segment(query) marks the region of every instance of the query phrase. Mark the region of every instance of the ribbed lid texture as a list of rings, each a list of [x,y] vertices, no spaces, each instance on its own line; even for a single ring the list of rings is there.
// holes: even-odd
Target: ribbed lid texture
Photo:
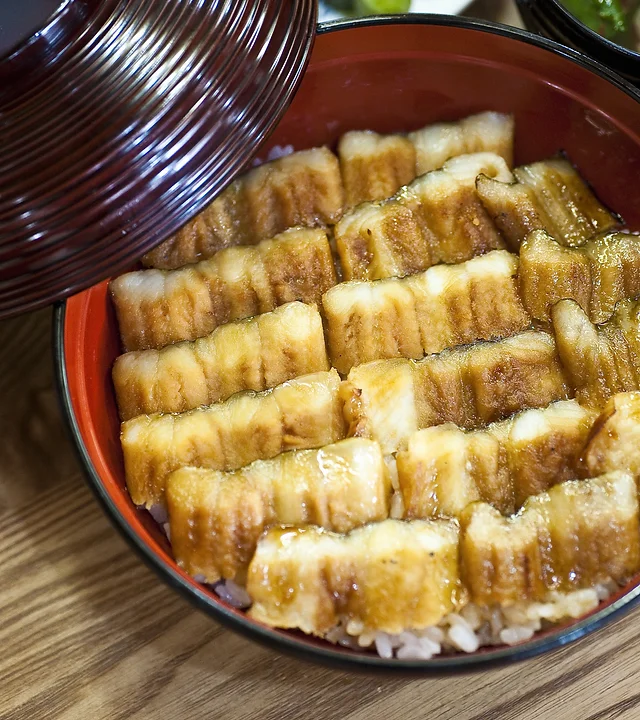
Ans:
[[[52,302],[124,268],[175,231],[214,198],[246,164],[284,112],[305,69],[314,36],[317,11],[316,0],[67,0],[55,10],[43,26],[0,57],[0,317],[17,314]],[[0,34],[0,47],[6,51],[7,39]]]

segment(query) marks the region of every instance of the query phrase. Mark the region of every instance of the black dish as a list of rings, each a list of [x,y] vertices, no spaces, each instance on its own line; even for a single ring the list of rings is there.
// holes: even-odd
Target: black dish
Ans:
[[[566,45],[609,67],[629,81],[640,87],[640,53],[634,51],[610,41],[589,28],[565,8],[559,0],[516,0],[521,15],[527,29],[550,39]]]

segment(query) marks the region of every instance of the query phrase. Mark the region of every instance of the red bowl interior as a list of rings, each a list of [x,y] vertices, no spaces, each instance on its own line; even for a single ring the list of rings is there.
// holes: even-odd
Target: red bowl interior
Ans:
[[[640,107],[638,101],[601,75],[528,36],[470,23],[423,24],[406,21],[390,24],[359,23],[318,35],[310,66],[298,94],[270,140],[257,154],[264,156],[271,146],[292,144],[297,150],[322,144],[334,145],[345,130],[367,128],[382,132],[410,131],[435,121],[453,119],[488,109],[516,114],[516,163],[526,163],[564,150],[595,189],[602,201],[621,214],[629,225],[640,229],[640,195],[636,189],[640,170]],[[134,508],[125,488],[116,406],[110,378],[111,365],[120,350],[115,319],[105,281],[69,299],[63,316],[61,364],[62,392],[87,468],[117,522],[143,544],[172,584],[183,580],[200,603],[222,610],[226,619],[243,617],[185,575],[174,563],[165,537],[148,514]],[[268,632],[302,644],[313,654],[324,644],[288,633]],[[621,605],[628,598],[631,585],[609,603]],[[500,652],[491,648],[478,654],[488,660]],[[554,644],[572,639],[565,629],[563,638]],[[421,666],[443,662],[437,658]],[[551,636],[564,632],[554,627]]]

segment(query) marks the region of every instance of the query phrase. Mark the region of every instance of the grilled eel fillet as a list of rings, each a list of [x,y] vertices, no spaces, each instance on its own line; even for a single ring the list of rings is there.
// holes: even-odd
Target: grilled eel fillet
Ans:
[[[492,505],[503,514],[512,514],[530,496],[544,491],[554,485],[576,477],[579,466],[579,459],[598,412],[581,407],[575,400],[557,402],[541,409],[531,409],[481,430],[466,432],[451,423],[420,430],[408,438],[407,450],[397,453],[398,482],[404,505],[403,518],[458,517],[469,503],[481,500]]]
[[[168,478],[166,493],[172,548],[179,565],[192,575],[202,575],[210,583],[225,578],[243,578],[259,538],[266,528],[275,524],[314,525],[342,533],[367,523],[388,518],[391,488],[379,444],[365,439],[348,439],[317,450],[295,450],[268,460],[260,460],[231,473],[191,467],[179,469]]]
[[[381,200],[390,197],[401,187],[411,182],[416,176],[416,150],[409,139],[401,135],[381,135],[371,131],[349,131],[341,137],[338,147],[338,153],[345,194],[345,207],[350,208],[367,201]]]
[[[616,228],[620,222],[598,200],[580,175],[566,159],[558,157],[514,169],[515,183],[504,183],[498,179],[480,176],[476,183],[479,198],[507,242],[510,249],[516,250],[529,233],[535,230],[544,230],[567,246],[579,246],[592,235]]]
[[[394,278],[372,282],[354,281],[337,285],[328,291],[322,298],[330,360],[340,373],[346,374],[353,366],[379,359],[401,357],[417,359],[452,346],[509,336],[530,326],[531,321],[522,304],[517,289],[518,257],[506,251],[495,251],[457,265],[439,265],[419,274],[400,279]]]
[[[493,249],[505,247],[505,243],[479,199],[475,187],[476,178],[481,172],[508,181],[512,176],[503,158],[491,153],[458,156],[447,161],[442,168],[423,175],[386,201],[365,203],[346,213],[334,229],[335,240],[345,279],[371,280],[413,274],[441,262],[453,263],[460,262]]]
[[[233,470],[259,459],[268,459],[288,450],[320,447],[345,438],[345,429],[338,389],[340,380],[336,370],[299,377],[260,393],[248,392],[236,394],[226,401],[180,414],[143,415],[122,423],[121,435],[127,485],[134,504],[148,506],[164,502],[166,479],[174,470],[187,465],[225,471]]]
[[[462,514],[460,549],[462,579],[474,602],[485,605],[511,605],[522,600],[543,600],[549,590],[569,591],[594,585],[609,580],[622,581],[637,571],[640,563],[640,531],[636,483],[629,473],[613,472],[593,479],[568,481],[553,487],[547,492],[529,498],[518,514],[505,519],[494,507],[484,503],[471,504]]]
[[[343,212],[343,190],[338,161],[335,155],[325,147],[301,151],[265,164],[252,170],[234,182],[202,212],[184,226],[180,231],[152,250],[143,259],[143,265],[164,269],[172,269],[208,258],[221,249],[236,245],[252,245],[275,236],[287,229],[295,226],[314,227],[335,224]]]
[[[300,375],[329,370],[321,317],[315,306],[293,301],[267,313],[221,326],[205,337],[192,342],[187,341],[157,350],[153,349],[128,353],[116,358],[112,373],[121,420],[127,420],[141,414],[182,412],[223,400],[238,392],[246,390],[262,391]]]
[[[419,429],[450,422],[469,430],[500,420],[523,409],[541,407],[569,397],[570,388],[565,381],[553,337],[545,332],[528,331],[500,341],[447,350],[419,361],[400,359],[382,360],[358,366],[351,370],[341,389],[349,436],[365,437],[379,441],[384,453],[389,454],[405,448],[409,437]]]
[[[621,581],[635,572],[640,564],[640,536],[636,485],[630,474],[615,472],[589,480],[565,482],[529,499],[518,514],[507,519],[487,503],[473,503],[462,514],[460,536],[454,522],[443,520],[385,521],[368,525],[341,536],[312,527],[300,529],[284,527],[272,528],[259,542],[249,568],[247,588],[254,601],[249,613],[256,619],[274,627],[297,628],[309,634],[323,635],[345,618],[356,622],[365,629],[398,634],[406,629],[421,629],[435,624],[469,599],[479,604],[508,606],[524,600],[544,600],[550,590],[569,591],[612,579]],[[460,579],[469,591],[461,590]]]
[[[501,156],[510,167],[513,159],[514,120],[512,116],[491,112],[485,112],[465,118],[457,122],[432,124],[408,136],[398,135],[382,135],[368,130],[347,132],[339,141],[338,152],[345,193],[345,206],[349,208],[367,201],[381,200],[390,197],[401,187],[409,183],[418,175],[440,168],[450,158],[458,155],[481,152],[490,152]]]
[[[579,248],[562,246],[544,231],[533,231],[523,243],[520,250],[519,283],[523,303],[534,319],[549,322],[551,307],[560,299],[574,299],[596,324],[610,319],[617,301],[640,294],[640,236],[620,233],[605,233],[592,238]]]
[[[598,326],[594,325],[576,302],[572,300],[562,300],[552,308],[553,327],[559,355],[570,383],[575,390],[577,399],[584,404],[601,408],[612,395],[619,392],[640,390],[640,301],[627,300],[619,302],[610,320]]]
[[[362,624],[365,628],[397,634],[406,628],[420,629],[436,624],[445,615],[459,606],[463,592],[460,587],[458,563],[458,529],[453,522],[437,520],[404,522],[388,519],[353,530],[347,535],[338,535],[313,527],[300,529],[284,527],[273,528],[261,538],[249,567],[247,589],[254,601],[249,613],[254,619],[275,627],[300,629],[308,634],[323,635],[343,618]]]
[[[435,123],[408,135],[416,150],[416,175],[421,175],[443,166],[446,160],[459,155],[483,152],[492,152],[503,158],[509,167],[513,165],[514,120],[513,116],[492,112],[482,112],[454,122]]]
[[[252,247],[229,248],[198,264],[171,271],[149,270],[128,273],[113,280],[110,287],[117,314],[121,338],[125,351],[159,348],[172,343],[204,337],[222,324],[273,310],[278,306],[296,300],[309,303],[319,303],[323,293],[337,282],[327,232],[319,229],[294,228]]]
[[[636,482],[640,481],[640,392],[627,392],[614,395],[607,401],[601,414],[592,429],[582,459],[584,472],[589,476],[595,476],[613,471],[628,471],[634,476]]]

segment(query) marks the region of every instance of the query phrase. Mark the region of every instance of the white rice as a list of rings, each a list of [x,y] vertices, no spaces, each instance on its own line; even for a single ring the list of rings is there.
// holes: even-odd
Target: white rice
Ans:
[[[170,530],[168,513],[166,508],[160,504],[156,504],[147,509],[149,513],[157,524],[161,527],[166,536],[170,540]],[[139,506],[139,509],[146,509],[142,506]]]
[[[554,591],[549,592],[544,602],[522,602],[510,607],[500,608],[488,608],[469,603],[458,613],[448,613],[438,625],[419,630],[406,630],[396,635],[368,629],[360,621],[352,619],[342,621],[325,635],[325,639],[329,642],[360,651],[367,650],[374,651],[383,659],[426,660],[440,654],[450,654],[455,652],[472,653],[482,646],[508,645],[513,646],[531,639],[542,626],[572,618],[578,618],[596,608],[601,601],[607,599],[618,586],[614,581],[590,588],[564,593]],[[252,601],[245,589],[233,581],[227,580],[216,584],[213,589],[220,598],[237,608],[248,608]]]
[[[156,504],[151,507],[148,510],[153,519],[161,526],[168,522],[168,514],[166,508],[160,504]]]
[[[252,160],[252,167],[257,167],[263,164],[291,154],[296,151],[292,145],[281,146],[276,144],[268,153],[265,159],[257,157]]]
[[[386,455],[384,459],[392,489],[392,493],[390,509],[390,517],[394,519],[402,519],[404,516],[404,500],[400,488],[398,475],[396,458],[392,455]]]
[[[437,626],[415,631],[405,631],[396,636],[378,632],[372,634],[364,629],[360,637],[359,646],[374,649],[380,657],[404,659],[429,659],[438,654],[455,652],[474,653],[480,646],[505,645],[512,646],[531,639],[544,623],[555,623],[564,619],[580,617],[594,609],[616,589],[617,585],[611,582],[588,589],[577,590],[570,593],[550,592],[544,602],[523,602],[507,608],[486,608],[470,603],[458,613],[449,613]],[[343,633],[348,633],[353,627],[348,623],[343,629]],[[372,635],[372,642],[364,642]]]
[[[251,598],[245,589],[232,580],[227,580],[215,584],[212,588],[219,597],[233,607],[240,609],[248,608],[251,604]]]
[[[392,494],[390,508],[390,517],[393,519],[402,519],[404,516],[404,503],[402,495],[398,490]]]

